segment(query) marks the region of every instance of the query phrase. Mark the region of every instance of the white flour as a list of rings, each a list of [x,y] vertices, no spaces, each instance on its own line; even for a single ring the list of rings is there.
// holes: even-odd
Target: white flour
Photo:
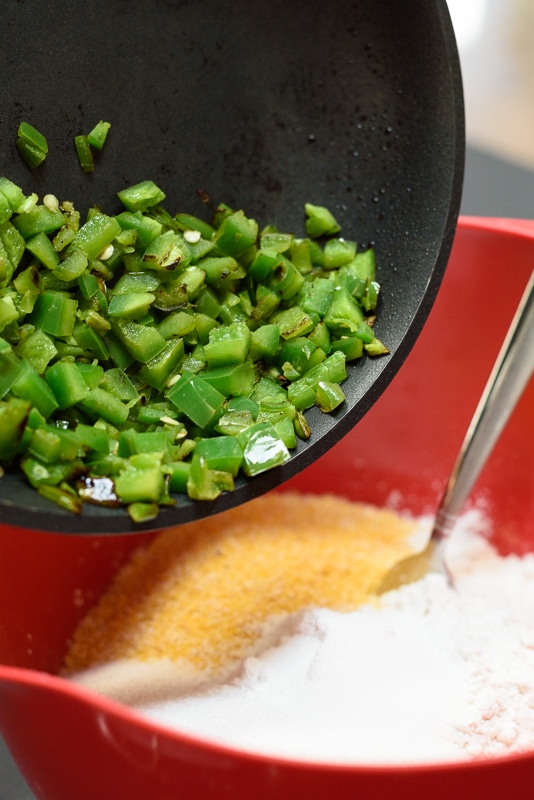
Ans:
[[[223,686],[212,686],[179,699],[139,707],[143,714],[178,730],[249,751],[315,761],[358,764],[381,763],[391,764],[457,760],[534,748],[534,556],[501,558],[475,530],[481,518],[475,513],[466,515],[449,542],[448,558],[456,577],[456,590],[450,588],[442,576],[432,575],[384,596],[382,608],[365,607],[345,615],[321,609],[296,614],[281,630],[279,642],[259,657],[244,660],[239,677]]]

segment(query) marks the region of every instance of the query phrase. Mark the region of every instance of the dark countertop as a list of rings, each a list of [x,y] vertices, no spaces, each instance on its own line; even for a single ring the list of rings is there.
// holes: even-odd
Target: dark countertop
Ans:
[[[462,215],[486,216],[515,218],[534,218],[534,172],[494,157],[474,148],[468,148],[467,153],[463,200],[461,210]],[[0,736],[0,800],[35,800],[35,797],[19,773]]]

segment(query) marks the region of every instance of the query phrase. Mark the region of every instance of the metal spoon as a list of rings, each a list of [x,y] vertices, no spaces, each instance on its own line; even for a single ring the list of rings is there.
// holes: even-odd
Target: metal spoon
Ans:
[[[423,551],[400,562],[388,573],[380,587],[379,594],[417,579],[427,571],[444,572],[452,585],[453,579],[444,556],[445,544],[481,471],[534,371],[534,271],[526,287],[467,431],[438,508],[427,546]]]

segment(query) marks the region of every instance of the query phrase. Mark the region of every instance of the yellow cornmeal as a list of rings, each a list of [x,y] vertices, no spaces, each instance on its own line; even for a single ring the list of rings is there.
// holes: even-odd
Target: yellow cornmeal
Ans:
[[[146,548],[137,551],[77,629],[64,664],[67,674],[124,659],[147,661],[170,659],[210,674],[252,653],[267,620],[311,607],[324,607],[341,611],[351,610],[370,600],[390,567],[413,550],[409,542],[417,523],[383,509],[353,503],[337,497],[280,493],[260,498],[212,518],[161,532]]]

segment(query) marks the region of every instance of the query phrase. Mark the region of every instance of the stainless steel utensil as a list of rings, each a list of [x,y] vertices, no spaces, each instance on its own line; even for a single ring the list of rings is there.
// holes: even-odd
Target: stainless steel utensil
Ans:
[[[400,562],[388,573],[381,586],[380,593],[417,579],[427,571],[444,572],[451,583],[455,581],[448,567],[444,552],[446,542],[482,469],[534,371],[534,271],[527,285],[467,431],[435,516],[427,546],[423,551]]]

